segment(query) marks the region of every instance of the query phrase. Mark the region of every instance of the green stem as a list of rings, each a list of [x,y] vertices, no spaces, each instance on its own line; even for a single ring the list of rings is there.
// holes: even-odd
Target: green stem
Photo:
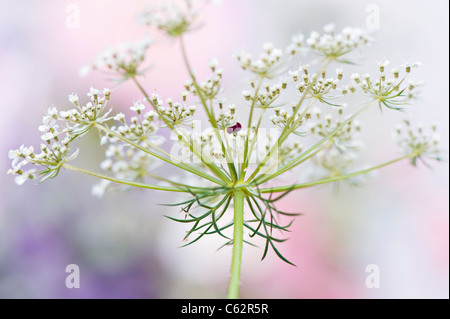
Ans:
[[[63,168],[79,172],[99,178],[113,182],[130,186],[149,189],[159,190],[163,191],[180,192],[190,192],[185,189],[166,186],[154,185],[142,183],[127,181],[111,177],[97,173],[80,168],[67,164],[62,165]]]
[[[338,134],[341,129],[343,128],[355,118],[367,110],[373,105],[377,103],[377,100],[374,100],[349,117],[336,128],[331,132],[315,144],[305,151],[297,156],[297,157],[277,170],[276,172],[270,175],[270,178],[274,178],[292,169],[301,163],[302,163],[301,159],[317,149],[320,146],[331,139]],[[256,170],[248,180],[249,181],[254,179]],[[264,180],[265,181],[269,180],[266,177]],[[257,185],[261,184],[261,182],[258,182]]]
[[[285,186],[281,186],[268,188],[264,188],[260,189],[260,193],[270,193],[291,191],[294,190],[322,184],[333,182],[350,178],[359,175],[365,174],[369,172],[389,165],[397,162],[417,155],[415,153],[411,153],[401,157],[372,167],[364,170],[359,171],[344,175],[334,177],[330,178],[326,178],[314,181],[304,183]]]
[[[297,166],[307,161],[316,155],[323,150],[329,147],[334,143],[333,138],[326,143],[319,147],[313,152],[308,155],[308,156],[304,157],[296,163]],[[249,185],[260,185],[270,180],[275,178],[275,176],[279,176],[276,174],[282,174],[278,171],[273,174],[264,176],[265,175],[260,175],[254,179],[252,183]]]
[[[199,158],[202,163],[206,166],[217,176],[224,182],[229,182],[228,178],[222,172],[214,163],[212,159],[208,155],[197,149],[193,143],[189,141],[189,139],[183,133],[182,138],[182,142],[188,147],[189,147],[193,154]],[[161,113],[158,109],[157,105],[156,105],[151,101],[150,97],[143,87],[140,84],[138,80],[134,77],[132,77],[133,82],[136,84],[138,88],[141,92],[146,98],[152,106],[158,115],[163,121],[171,131],[176,132],[174,127]]]
[[[152,151],[124,137],[120,134],[100,124],[96,124],[96,126],[99,130],[103,130],[106,134],[112,135],[125,142],[146,153],[168,163],[177,167],[208,180],[222,186],[224,186],[223,182],[212,176],[194,167],[187,164],[182,163],[178,161],[174,161],[162,155]]]
[[[221,145],[222,150],[226,158],[227,165],[229,169],[232,181],[237,181],[237,174],[234,162],[231,157],[228,156],[228,150],[225,149],[225,146],[219,131],[214,112],[212,101],[211,98],[211,106],[209,110],[207,102],[197,81],[193,70],[191,66],[188,58],[183,36],[179,36],[183,60],[190,76],[193,84],[196,90],[209,121],[213,127],[216,137],[218,141]]]
[[[259,91],[262,85],[264,80],[264,76],[261,76],[255,89],[250,108],[250,110],[247,128],[247,134],[245,142],[244,155],[244,163],[241,169],[240,176],[240,180],[242,181],[244,180],[246,171],[245,171],[248,166],[248,160],[250,156],[251,158],[251,151],[249,152],[248,153],[249,139],[253,117],[254,110]],[[256,134],[254,138],[255,140],[256,138]]]
[[[260,162],[249,178],[248,177],[247,182],[252,181],[257,175],[260,170],[271,158],[279,149],[290,134],[288,129],[292,124],[295,120],[295,117],[303,102],[305,100],[308,93],[313,84],[310,83],[303,93],[301,98],[299,102],[296,106],[294,111],[287,123],[283,129],[280,136],[277,141],[266,155],[262,162]]]
[[[233,245],[233,249],[231,266],[229,286],[228,290],[227,299],[235,299],[239,298],[239,293],[240,275],[242,254],[243,242],[244,204],[244,200],[245,196],[244,192],[240,190],[236,190],[234,193],[234,224]]]
[[[307,96],[310,90],[315,84],[317,79],[313,82],[310,82],[307,87],[303,93],[299,103],[297,103],[294,111],[283,129],[281,134],[277,141],[266,155],[262,162],[260,162],[249,178],[247,180],[248,183],[253,180],[261,169],[282,146],[284,142],[292,132],[290,129],[295,121],[295,117],[300,108]],[[327,58],[325,62],[318,75],[319,75],[324,71],[325,71],[328,65],[333,61]],[[304,113],[306,115],[306,109]],[[312,104],[309,105],[312,106]]]

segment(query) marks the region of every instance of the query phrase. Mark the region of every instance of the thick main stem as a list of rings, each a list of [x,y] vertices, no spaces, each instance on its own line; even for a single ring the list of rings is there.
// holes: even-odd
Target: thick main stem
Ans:
[[[239,298],[240,275],[242,254],[243,242],[244,204],[245,194],[240,190],[236,190],[234,193],[234,224],[233,245],[233,249],[231,266],[229,286],[228,290],[227,299],[235,299]]]

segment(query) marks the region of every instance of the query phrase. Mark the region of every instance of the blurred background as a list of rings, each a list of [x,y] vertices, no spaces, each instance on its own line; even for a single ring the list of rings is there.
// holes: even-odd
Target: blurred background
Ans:
[[[0,298],[220,298],[225,296],[232,248],[216,249],[223,243],[220,238],[210,237],[186,248],[180,248],[186,228],[163,217],[176,214],[179,209],[157,205],[177,200],[172,194],[138,190],[127,193],[109,194],[101,199],[91,196],[91,187],[97,179],[64,170],[58,178],[39,185],[29,182],[19,187],[6,172],[9,168],[8,150],[22,145],[39,145],[38,127],[44,111],[50,106],[68,107],[67,95],[76,91],[83,102],[90,86],[113,88],[112,105],[116,111],[127,112],[132,103],[142,97],[131,82],[116,86],[99,74],[93,73],[84,78],[79,77],[79,69],[108,46],[123,42],[134,41],[149,33],[158,39],[154,31],[136,25],[136,15],[154,1],[133,0],[11,1],[0,0],[0,169],[3,175],[0,181]],[[378,171],[367,185],[359,188],[341,187],[337,196],[330,185],[299,191],[283,200],[281,208],[302,211],[304,215],[295,219],[288,241],[278,247],[297,267],[288,266],[271,253],[261,262],[262,248],[244,247],[241,296],[245,298],[449,298],[449,178],[448,163],[433,163],[431,169],[420,164],[416,169],[404,161]],[[202,28],[187,35],[186,40],[192,62],[199,75],[206,74],[208,59],[217,57],[224,71],[224,87],[228,103],[241,103],[240,92],[247,87],[240,69],[231,54],[244,50],[257,55],[263,43],[269,41],[280,47],[285,47],[294,33],[302,32],[306,35],[333,21],[339,29],[347,26],[374,27],[376,42],[365,51],[358,72],[376,72],[378,60],[389,59],[392,67],[408,60],[423,62],[412,78],[425,82],[420,100],[408,110],[408,114],[386,110],[381,113],[375,108],[363,116],[365,147],[362,157],[372,164],[381,163],[398,156],[398,150],[391,138],[393,126],[405,118],[428,124],[438,121],[442,147],[447,155],[449,142],[448,45],[448,2],[440,0],[425,1],[351,0],[311,0],[297,1],[225,0],[220,6],[208,5],[201,12]],[[152,68],[143,81],[149,91],[156,89],[164,97],[177,96],[187,75],[176,44],[170,41],[160,41],[147,52]],[[94,133],[82,141],[80,156],[74,164],[97,171],[104,154]],[[65,287],[66,267],[77,263],[81,272],[80,289],[69,289]],[[366,266],[376,264],[380,272],[380,288],[366,287]],[[74,5],[79,11],[79,28],[71,28],[66,23]],[[378,25],[370,25],[370,17],[375,11],[379,13]]]

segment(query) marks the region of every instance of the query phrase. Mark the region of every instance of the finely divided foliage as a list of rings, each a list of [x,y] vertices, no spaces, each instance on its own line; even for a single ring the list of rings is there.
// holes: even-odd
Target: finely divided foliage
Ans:
[[[440,160],[437,131],[434,124],[429,133],[421,127],[414,128],[407,120],[404,127],[395,128],[395,137],[404,152],[400,157],[365,169],[357,169],[361,125],[355,118],[372,107],[402,110],[416,97],[418,84],[407,78],[418,63],[409,63],[389,71],[386,59],[378,63],[379,75],[347,75],[341,65],[330,71],[331,64],[353,64],[352,53],[367,46],[373,40],[364,30],[348,28],[338,32],[333,25],[326,26],[323,33],[313,31],[307,38],[303,34],[295,35],[284,51],[269,43],[264,44],[262,53],[256,58],[244,52],[235,55],[240,67],[247,72],[248,84],[242,91],[242,98],[228,105],[223,98],[222,83],[224,72],[214,58],[209,63],[211,74],[204,79],[198,79],[189,61],[183,36],[196,28],[200,1],[185,1],[181,7],[168,2],[162,7],[150,8],[138,17],[143,25],[156,28],[179,44],[189,76],[179,97],[164,99],[156,93],[149,94],[139,80],[146,70],[146,51],[152,46],[149,37],[132,44],[123,44],[102,54],[84,70],[100,70],[122,81],[131,80],[143,95],[130,108],[132,116],[128,117],[122,113],[111,115],[106,106],[111,97],[111,90],[90,88],[87,104],[81,104],[76,93],[68,98],[74,107],[62,112],[51,106],[43,118],[40,153],[25,145],[8,153],[13,165],[8,173],[16,175],[16,183],[21,184],[30,179],[46,180],[57,176],[62,168],[78,171],[100,178],[101,182],[93,187],[93,194],[101,196],[108,191],[137,187],[182,193],[186,196],[177,203],[168,206],[180,206],[180,215],[167,217],[189,227],[184,239],[187,246],[207,235],[216,234],[224,238],[224,245],[233,245],[233,256],[228,297],[238,297],[240,264],[243,242],[252,245],[252,239],[257,236],[264,239],[263,260],[271,248],[286,263],[292,263],[278,250],[278,244],[286,239],[279,237],[280,231],[287,231],[296,213],[282,211],[276,207],[279,200],[294,190],[321,184],[345,181],[355,184],[360,182],[357,178],[377,169],[407,158],[414,164],[425,159]],[[93,129],[100,134],[106,157],[99,165],[106,175],[67,164],[79,153],[72,150],[74,142]],[[296,173],[296,168],[307,162],[315,168],[302,183],[284,185],[279,176],[289,171]],[[361,105],[352,112],[345,102],[348,96],[363,95]],[[173,166],[181,175],[171,177],[158,174],[160,165]],[[300,64],[299,54],[311,57],[311,64]],[[238,118],[236,108],[248,112],[248,118]],[[171,131],[171,142],[163,137],[165,131]],[[277,186],[267,183],[278,179]],[[296,96],[287,93],[291,87]],[[207,120],[202,121],[200,111]],[[246,228],[248,237],[242,236]]]

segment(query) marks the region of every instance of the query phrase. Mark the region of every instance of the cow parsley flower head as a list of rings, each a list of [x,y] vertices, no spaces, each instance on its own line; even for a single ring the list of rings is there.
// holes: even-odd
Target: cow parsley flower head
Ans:
[[[180,99],[162,97],[153,90],[158,80],[149,88],[140,82],[139,76],[145,71],[144,62],[150,40],[146,38],[136,43],[122,44],[99,55],[89,67],[117,75],[123,80],[131,79],[142,96],[127,105],[126,112],[113,115],[106,108],[111,96],[111,90],[90,88],[86,103],[74,93],[68,97],[73,108],[61,111],[52,105],[45,113],[40,126],[41,140],[39,151],[23,145],[8,152],[12,167],[7,173],[16,175],[16,184],[40,177],[42,181],[56,176],[62,168],[81,172],[102,179],[91,191],[98,197],[108,191],[128,189],[134,187],[184,194],[183,200],[170,206],[180,206],[181,217],[167,216],[190,227],[183,239],[187,246],[207,235],[218,234],[224,241],[224,246],[233,245],[232,264],[228,297],[238,297],[242,246],[256,236],[264,240],[263,260],[271,250],[286,263],[293,264],[279,252],[277,244],[285,240],[274,231],[288,231],[292,220],[283,225],[279,215],[291,217],[297,214],[279,209],[276,202],[289,193],[307,187],[343,181],[357,184],[357,178],[385,166],[408,158],[414,165],[420,160],[441,159],[436,128],[428,132],[421,126],[414,128],[406,121],[406,128],[397,130],[396,139],[404,152],[401,157],[360,170],[361,126],[356,117],[375,106],[399,110],[414,100],[421,83],[406,78],[419,63],[410,63],[390,69],[388,60],[378,61],[378,74],[373,76],[364,72],[347,75],[345,68],[335,63],[351,63],[350,54],[368,44],[372,39],[361,29],[346,28],[339,32],[333,24],[325,26],[323,33],[312,32],[307,39],[301,34],[295,35],[284,51],[269,42],[263,44],[261,54],[256,58],[244,52],[236,55],[240,67],[250,73],[251,79],[246,79],[240,95],[233,101],[225,103],[223,80],[224,73],[216,58],[205,62],[209,69],[208,75],[199,79],[190,61],[184,33],[193,30],[198,18],[199,1],[185,0],[180,7],[173,1],[166,1],[142,14],[141,21],[148,26],[155,27],[177,42],[189,77],[184,83],[184,90],[176,94]],[[105,158],[100,164],[101,173],[89,171],[67,163],[78,155],[73,146],[76,140],[90,132],[93,127],[100,134],[100,144],[105,146]],[[168,167],[179,171],[177,177],[167,176]],[[323,57],[304,64],[311,54]],[[291,175],[291,180],[279,179]]]
[[[143,25],[155,27],[171,37],[175,37],[180,36],[191,29],[197,17],[197,12],[190,0],[183,3],[171,0],[162,2],[159,5],[150,7],[138,16],[138,22]]]
[[[211,75],[206,77],[201,81],[195,82],[191,79],[185,80],[184,85],[186,91],[182,92],[183,100],[186,100],[187,95],[191,94],[195,96],[201,96],[205,99],[215,99],[218,94],[222,92],[220,90],[223,74],[223,69],[217,68],[219,63],[217,59],[212,59],[209,64],[209,68],[211,69],[212,73]]]
[[[128,121],[123,113],[119,113],[112,118],[120,124],[118,126],[114,125],[109,128],[109,132],[105,132],[101,140],[102,145],[107,143],[114,144],[122,143],[120,137],[126,138],[127,140],[146,148],[149,147],[159,146],[164,142],[165,138],[157,134],[161,126],[158,116],[155,111],[151,110],[144,113],[142,112],[145,108],[145,105],[140,101],[139,101],[129,108],[137,114],[131,117]]]
[[[100,163],[100,168],[109,173],[117,179],[135,182],[141,182],[143,183],[154,176],[153,173],[161,164],[161,162],[155,160],[155,158],[138,149],[121,144],[114,143],[110,144],[105,153],[106,159]],[[102,197],[107,192],[130,189],[130,185],[116,184],[106,180],[102,180],[92,187],[92,194],[98,197]],[[159,145],[163,142],[161,140],[156,143]],[[152,145],[156,145],[154,140]]]
[[[286,49],[286,53],[291,55],[293,56],[304,52],[304,36],[303,34],[300,34],[293,36],[291,42]]]
[[[371,42],[371,38],[366,31],[356,28],[345,28],[339,33],[335,33],[335,25],[331,24],[324,27],[324,33],[321,34],[316,31],[311,32],[310,36],[306,41],[307,45],[312,49],[312,51],[330,60],[335,60],[339,62],[347,63],[352,62],[348,59],[343,57],[349,53],[366,45]]]
[[[18,149],[9,151],[9,157],[12,161],[12,169],[8,170],[9,174],[19,175],[16,178],[16,183],[20,184],[24,183],[27,179],[41,178],[41,181],[57,176],[62,166],[66,163],[76,158],[78,150],[71,152],[71,144],[77,138],[87,133],[94,125],[103,123],[109,120],[108,116],[109,112],[104,112],[104,109],[110,97],[111,91],[108,89],[99,90],[91,87],[88,95],[90,101],[84,105],[80,105],[77,95],[73,94],[69,95],[69,101],[76,107],[67,111],[59,111],[53,106],[48,109],[42,120],[42,124],[37,128],[41,133],[41,138],[40,153],[34,151],[33,147],[26,147],[23,145]],[[28,164],[36,168],[25,170],[23,169]]]
[[[236,107],[233,103],[232,105],[229,105],[225,110],[222,105],[222,107],[220,107],[220,111],[218,115],[217,114],[216,122],[219,130],[225,130],[230,127],[236,125],[235,112]]]
[[[313,112],[312,120],[309,124],[310,134],[320,137],[327,136],[332,133],[334,134],[333,143],[329,148],[334,148],[343,153],[351,153],[359,150],[361,143],[360,137],[361,129],[361,124],[357,121],[350,121],[344,124],[344,119],[341,111],[337,117],[330,114],[323,116],[316,108]]]
[[[299,81],[300,76],[298,74],[293,78],[296,83],[298,80],[297,88],[300,93],[306,92],[305,99],[315,99],[323,103],[328,104],[334,106],[342,106],[333,101],[340,97],[339,94],[335,94],[338,92],[338,85],[343,76],[343,70],[338,68],[337,78],[326,78],[326,71],[323,71],[319,74],[310,74],[307,66],[301,68],[303,71],[301,76],[302,81]],[[297,73],[300,73],[298,70]]]
[[[420,84],[413,81],[406,83],[405,79],[409,74],[411,70],[406,71],[402,77],[398,67],[391,70],[392,76],[386,75],[385,68],[389,65],[389,61],[384,60],[378,63],[380,71],[378,77],[373,77],[369,74],[365,74],[361,77],[358,73],[354,73],[351,77],[355,83],[355,85],[361,88],[363,93],[378,102],[380,108],[385,106],[391,109],[400,110],[406,105],[408,105],[417,95]]]
[[[87,94],[90,99],[91,100],[84,105],[80,105],[77,96],[73,94],[69,95],[69,100],[76,107],[67,111],[60,111],[58,119],[64,123],[66,127],[65,130],[73,139],[86,133],[96,124],[100,124],[109,121],[110,117],[109,116],[111,110],[105,111],[106,106],[110,98],[111,91],[106,88],[101,91],[95,88],[91,87],[89,93]]]
[[[247,70],[257,75],[269,78],[272,78],[278,75],[282,66],[283,66],[283,62],[286,62],[285,56],[282,50],[274,47],[273,43],[265,43],[263,46],[263,51],[258,58],[253,58],[250,54],[243,52],[234,55],[238,61],[240,66],[243,70]],[[300,41],[298,44],[295,44],[295,51],[290,44],[287,50],[291,56],[299,52],[302,45]]]
[[[427,159],[441,161],[442,159],[441,151],[439,143],[440,139],[440,135],[437,131],[437,125],[433,124],[429,130],[425,129],[422,124],[414,126],[408,120],[404,120],[404,125],[397,126],[394,133],[394,138],[398,145],[401,147],[404,154],[414,154],[411,158],[411,163],[416,166],[419,159],[420,160],[425,163]]]
[[[109,48],[97,55],[93,62],[83,67],[80,71],[80,76],[85,76],[92,70],[98,70],[125,80],[132,77],[143,74],[148,69],[142,66],[145,59],[147,49],[149,48],[152,42],[151,38],[148,35],[136,42],[121,43],[115,47]]]
[[[31,180],[39,178],[43,181],[57,176],[63,164],[77,158],[78,150],[71,152],[69,146],[71,139],[68,135],[61,140],[58,136],[60,134],[53,128],[49,129],[55,131],[51,135],[47,132],[42,135],[42,139],[46,141],[46,144],[41,144],[39,153],[35,152],[34,151],[33,147],[26,147],[22,145],[18,150],[10,150],[9,157],[12,161],[12,168],[6,173],[16,175],[15,181],[19,186],[29,179]],[[24,169],[27,165],[28,169]]]
[[[275,106],[274,104],[281,95],[283,90],[283,85],[280,83],[276,83],[272,85],[265,83],[262,90],[258,91],[256,95],[251,92],[252,91],[246,90],[242,91],[242,95],[246,101],[255,107],[263,109],[270,108],[274,108]]]
[[[210,2],[217,4],[221,0],[161,0],[158,4],[150,6],[148,8],[138,15],[137,20],[140,25],[143,25],[156,28],[163,32],[170,37],[179,37],[187,32],[195,29],[198,27],[197,23],[199,12],[202,6]]]
[[[357,161],[358,157],[356,153],[352,152],[340,152],[337,148],[334,148],[318,153],[312,160],[315,170],[310,173],[316,178],[321,177],[332,178],[348,174]],[[354,179],[350,178],[351,179],[344,180],[352,185],[357,185],[358,181]]]

